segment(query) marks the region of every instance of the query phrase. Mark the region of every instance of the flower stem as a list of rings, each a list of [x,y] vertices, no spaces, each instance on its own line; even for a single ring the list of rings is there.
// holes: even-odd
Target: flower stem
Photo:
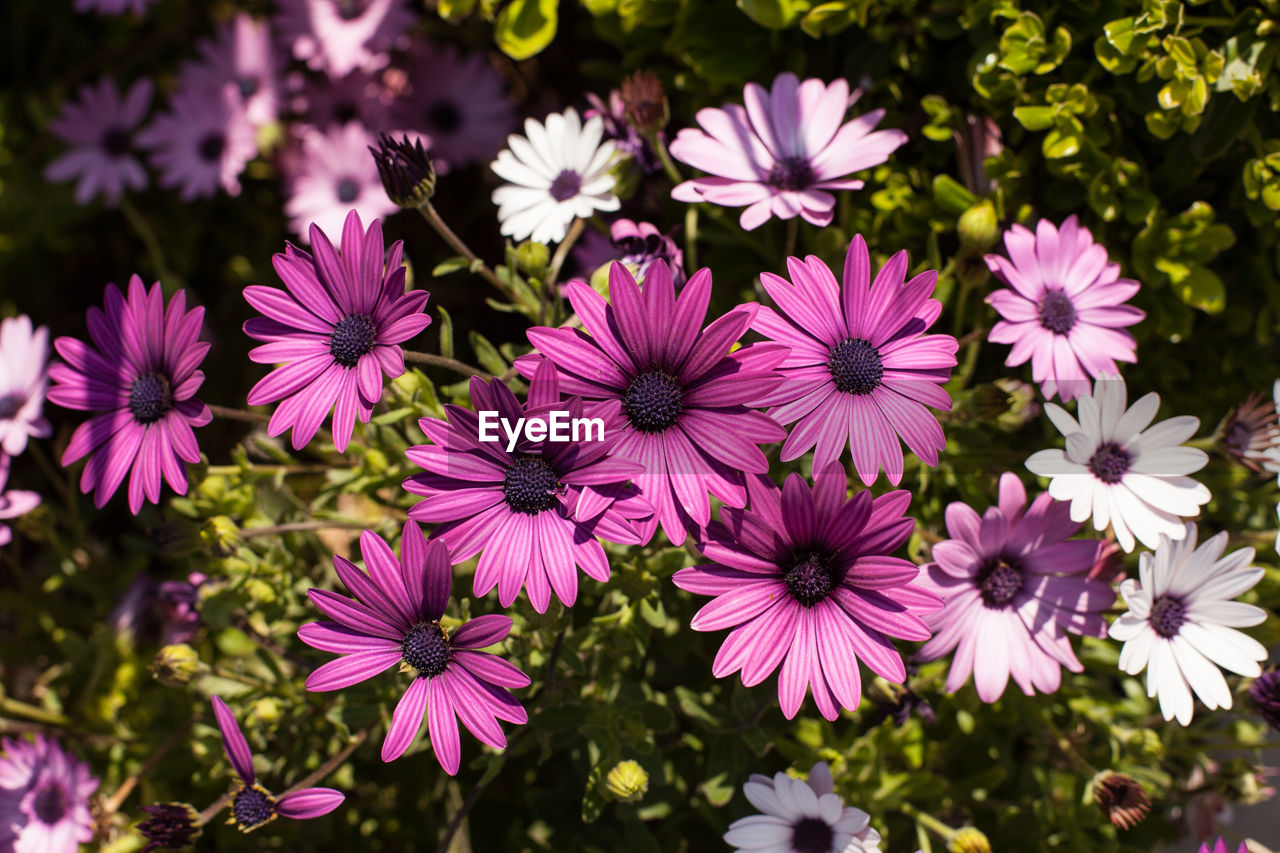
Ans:
[[[443,356],[406,350],[403,354],[405,361],[435,366],[444,367],[466,376],[478,376],[486,379],[490,375],[455,359]]]
[[[689,205],[686,210],[685,217],[685,250],[686,274],[690,276],[697,270],[697,248],[696,244],[698,233],[698,213],[699,209],[697,205]]]
[[[48,711],[39,707],[5,696],[0,696],[0,713],[9,714],[49,725],[66,726],[70,724],[70,719],[64,715]]]
[[[344,466],[318,465],[251,465],[247,472],[252,473],[281,473],[287,475],[325,474],[330,471],[339,469]],[[205,470],[206,475],[219,476],[230,476],[242,473],[245,469],[237,465],[210,465]]]
[[[645,139],[657,155],[664,172],[674,184],[680,184],[684,180],[669,153],[666,146],[655,131],[644,135]]]
[[[917,809],[909,803],[904,802],[899,807],[902,812],[913,819],[917,824],[933,832],[939,836],[946,842],[950,842],[957,833],[955,829],[945,824],[932,816]]]
[[[210,411],[214,416],[226,419],[258,424],[268,424],[271,416],[254,412],[211,404],[207,404]]]
[[[151,771],[158,762],[175,746],[184,739],[192,726],[193,722],[189,721],[172,735],[151,754],[134,773],[124,780],[112,795],[103,802],[103,811],[108,815],[117,812],[136,786],[141,778]]]
[[[512,302],[518,304],[515,294],[496,274],[489,266],[479,259],[477,255],[454,233],[440,216],[428,199],[417,209],[428,223],[450,246],[454,251],[468,260],[473,271],[478,273],[487,281],[502,292],[504,296]]]
[[[570,250],[584,231],[585,223],[583,219],[575,219],[569,229],[565,238],[558,246],[552,258],[546,277],[544,285],[544,292],[552,289],[557,281],[563,265],[568,256]]]
[[[787,221],[784,251],[784,257],[792,257],[795,255],[798,239],[799,221],[799,217],[793,217]]]

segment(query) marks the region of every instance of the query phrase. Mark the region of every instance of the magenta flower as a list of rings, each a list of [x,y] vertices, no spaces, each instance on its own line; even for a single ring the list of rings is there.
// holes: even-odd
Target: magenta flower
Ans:
[[[918,641],[930,636],[921,617],[939,608],[940,602],[916,582],[919,571],[911,562],[889,555],[908,541],[915,521],[902,515],[911,500],[908,491],[895,491],[873,499],[867,490],[848,500],[845,471],[837,464],[819,470],[811,491],[799,474],[791,474],[781,490],[765,477],[748,478],[750,509],[724,508],[721,520],[708,525],[696,547],[712,563],[679,570],[672,579],[682,590],[716,597],[696,614],[690,626],[699,632],[733,628],[714,659],[713,674],[720,679],[740,670],[744,686],[760,684],[781,664],[777,693],[785,717],[793,719],[810,688],[821,715],[834,721],[839,707],[854,710],[862,694],[859,661],[890,682],[904,683],[906,668],[890,637]]]
[[[7,545],[12,539],[12,531],[3,521],[20,517],[33,509],[41,503],[40,494],[31,491],[15,490],[5,491],[11,463],[10,457],[0,454],[0,546]]]
[[[25,450],[29,437],[42,438],[51,435],[51,426],[43,416],[43,406],[48,384],[48,328],[43,326],[34,329],[30,319],[25,314],[0,320],[0,454],[19,455]]]
[[[280,0],[276,23],[281,43],[291,47],[293,55],[314,70],[327,72],[332,78],[342,77],[355,70],[372,70],[385,66],[389,58],[387,52],[415,21],[406,0]]]
[[[146,10],[156,0],[75,0],[74,9],[77,13],[94,12],[100,15],[106,15],[110,16],[119,15],[129,12],[139,15],[143,14]]]
[[[213,695],[211,699],[217,723],[222,736],[225,754],[237,776],[237,786],[231,800],[231,816],[227,823],[233,824],[243,833],[248,833],[272,821],[278,816],[299,820],[312,819],[333,812],[345,799],[345,795],[335,789],[319,787],[306,788],[289,792],[277,797],[256,781],[252,755],[248,745],[231,710],[219,696]]]
[[[377,143],[361,125],[352,122],[325,132],[310,128],[302,130],[300,155],[289,162],[285,172],[287,198],[284,209],[292,231],[300,235],[304,242],[309,242],[309,225],[328,233],[336,233],[351,211],[357,212],[363,219],[374,221],[398,211],[398,206],[387,197],[374,161],[368,149]]]
[[[312,76],[307,78],[300,92],[292,99],[291,108],[301,115],[301,123],[307,127],[322,131],[331,131],[353,122],[361,125],[366,133],[370,135],[389,130],[393,127],[393,109],[400,97],[398,89],[388,85],[388,80],[396,69],[390,69],[375,73],[355,71],[339,79]],[[290,173],[298,172],[307,154],[294,148],[291,154],[296,163],[285,163],[284,170]],[[310,135],[304,129],[299,135],[304,140]]]
[[[434,535],[447,543],[453,563],[461,563],[484,549],[474,576],[474,594],[483,596],[497,585],[500,605],[510,607],[524,586],[537,613],[546,612],[552,592],[567,606],[572,606],[578,593],[577,567],[597,581],[606,582],[611,574],[606,554],[596,537],[623,544],[640,544],[643,539],[631,520],[652,516],[652,507],[626,482],[644,470],[642,465],[610,457],[622,425],[620,406],[614,402],[593,415],[602,421],[599,437],[589,433],[571,442],[521,440],[510,447],[495,422],[490,434],[499,440],[483,442],[479,412],[496,412],[513,425],[520,418],[549,420],[551,410],[565,411],[569,420],[583,417],[583,404],[577,397],[561,401],[555,367],[543,361],[531,382],[528,402],[522,405],[500,380],[471,379],[471,399],[474,411],[446,404],[447,421],[425,418],[418,423],[433,444],[411,447],[405,455],[426,471],[404,480],[406,491],[426,497],[408,512],[417,521],[442,523]]]
[[[152,101],[153,87],[149,79],[138,79],[122,98],[114,82],[104,77],[94,86],[80,87],[78,101],[64,103],[58,115],[50,121],[50,130],[72,148],[45,168],[44,176],[47,180],[60,182],[76,179],[75,199],[78,204],[85,205],[101,192],[106,204],[114,206],[126,189],[141,190],[147,187],[147,174],[131,150],[133,133],[145,117]]]
[[[357,416],[366,424],[382,394],[383,374],[394,379],[406,370],[400,345],[428,327],[431,318],[423,312],[429,293],[417,290],[405,294],[405,270],[401,262],[403,243],[397,240],[385,255],[381,224],[375,220],[366,231],[357,212],[351,211],[344,222],[340,252],[317,225],[310,226],[314,256],[287,243],[284,253],[273,256],[273,265],[287,290],[251,285],[243,291],[248,302],[265,316],[252,318],[243,324],[246,335],[266,343],[250,351],[250,360],[265,364],[284,364],[259,381],[249,392],[248,403],[255,406],[283,400],[271,417],[267,434],[274,436],[292,428],[292,447],[300,450],[312,439],[328,412],[333,408],[333,439],[339,453],[347,448]]]
[[[756,315],[757,304],[740,305],[701,330],[713,287],[709,269],[698,270],[676,298],[671,272],[665,263],[651,264],[642,290],[626,267],[614,262],[609,273],[611,304],[582,281],[569,282],[567,296],[586,330],[533,328],[527,334],[536,351],[515,360],[523,376],[532,376],[543,358],[555,364],[563,392],[583,398],[588,416],[620,406],[623,416],[614,453],[618,458],[641,463],[645,470],[632,479],[655,510],[655,517],[637,525],[647,542],[660,522],[672,544],[683,544],[687,530],[703,527],[710,520],[709,492],[730,506],[742,507],[745,501],[744,474],[766,473],[769,464],[757,445],[781,440],[786,432],[769,416],[747,408],[754,398],[775,388],[782,380],[775,368],[787,350],[774,344],[753,344],[730,351]]]
[[[503,641],[511,629],[512,619],[499,615],[478,616],[450,633],[441,623],[451,595],[451,563],[446,546],[438,538],[427,543],[418,525],[410,520],[403,528],[400,560],[380,537],[368,530],[361,535],[361,552],[369,569],[369,575],[338,555],[333,558],[336,572],[358,601],[318,588],[307,593],[319,611],[335,621],[303,624],[298,637],[314,648],[343,655],[317,668],[305,681],[308,691],[334,691],[370,679],[400,661],[416,675],[396,707],[382,749],[382,759],[388,763],[403,754],[417,736],[425,711],[431,744],[442,767],[452,776],[458,772],[461,754],[457,718],[479,741],[503,749],[507,741],[497,720],[526,724],[527,714],[508,689],[528,686],[531,680],[518,668],[493,654],[478,651]]]
[[[255,128],[248,119],[236,83],[227,83],[221,88],[197,88],[177,93],[170,100],[170,112],[158,117],[138,135],[138,143],[151,150],[149,161],[161,173],[160,184],[168,188],[179,188],[179,198],[185,202],[215,195],[220,188],[234,197],[240,193],[239,176],[257,152]]]
[[[198,368],[211,345],[199,341],[204,310],[201,306],[186,312],[185,291],[176,293],[166,309],[159,281],[147,291],[137,274],[130,278],[127,301],[115,284],[106,287],[105,311],[91,306],[86,319],[93,346],[71,337],[59,337],[53,345],[65,363],[52,365],[49,374],[54,383],[47,399],[66,408],[101,412],[77,427],[61,459],[64,467],[88,455],[80,485],[83,493],[95,490],[95,506],[102,507],[129,474],[128,498],[131,511],[136,515],[145,499],[158,504],[162,477],[177,494],[186,494],[187,484],[183,462],[198,463],[201,457],[192,427],[206,426],[213,418],[208,407],[194,396],[206,378]]]
[[[1084,669],[1073,652],[1067,632],[1105,638],[1108,626],[1101,614],[1115,602],[1115,591],[1106,583],[1088,577],[1104,544],[1092,539],[1068,540],[1082,528],[1070,519],[1068,504],[1055,502],[1047,492],[1039,495],[1028,509],[1025,488],[1017,476],[1006,471],[999,480],[999,502],[980,516],[966,504],[953,501],[945,511],[949,539],[936,544],[922,584],[945,601],[945,609],[924,618],[936,635],[918,653],[919,660],[932,661],[956,650],[946,685],[948,692],[957,691],[972,675],[980,698],[990,704],[1003,694],[1010,676],[1026,695],[1055,692],[1060,687],[1062,666],[1075,673]]]
[[[936,271],[923,272],[904,283],[908,260],[905,250],[894,254],[872,281],[867,247],[860,234],[850,243],[840,287],[828,267],[816,256],[786,261],[792,282],[767,272],[760,275],[764,288],[780,308],[761,307],[752,328],[792,350],[780,367],[786,381],[766,400],[776,406],[768,412],[781,424],[797,422],[782,449],[781,460],[794,460],[815,446],[814,465],[820,468],[838,459],[847,442],[859,477],[870,486],[883,468],[890,483],[899,484],[905,467],[899,440],[931,467],[946,444],[941,427],[926,406],[949,411],[952,400],[942,388],[956,362],[957,341],[949,335],[922,335],[939,317],[942,304],[930,298],[937,280]]]
[[[1198,853],[1230,853],[1230,849],[1224,838],[1219,838],[1212,848],[1211,848],[1207,842],[1202,844]],[[1242,842],[1238,848],[1237,853],[1249,853],[1248,846]]]
[[[92,839],[94,822],[89,809],[89,798],[99,786],[99,780],[91,774],[89,766],[64,750],[56,739],[38,733],[33,741],[6,739],[0,741],[4,754],[0,759],[0,850],[16,853],[75,853],[81,844]]]
[[[788,71],[776,77],[770,92],[754,82],[747,84],[744,94],[745,107],[734,104],[700,110],[695,118],[702,129],[684,128],[670,145],[670,155],[710,175],[686,181],[673,189],[671,198],[686,202],[706,201],[730,207],[748,206],[739,219],[742,229],[753,230],[773,216],[786,220],[799,215],[814,225],[824,226],[832,222],[835,199],[827,190],[859,190],[865,183],[848,175],[884,163],[891,153],[908,140],[901,130],[872,131],[884,116],[884,110],[875,110],[844,124],[851,99],[847,82],[839,78],[828,86],[815,77],[801,82]]]
[[[202,61],[185,63],[181,72],[181,88],[186,91],[221,91],[229,83],[234,84],[240,105],[248,122],[256,128],[274,122],[279,111],[280,83],[284,57],[276,52],[268,23],[243,12],[219,26],[215,39],[202,39],[196,43]]]
[[[1040,383],[1044,397],[1069,400],[1089,391],[1089,378],[1119,373],[1116,361],[1136,362],[1134,337],[1123,328],[1141,321],[1146,313],[1125,303],[1141,287],[1137,281],[1119,278],[1120,264],[1109,263],[1106,248],[1094,242],[1090,230],[1079,226],[1073,214],[1058,229],[1046,220],[1040,220],[1035,233],[1016,223],[1004,236],[1009,259],[994,254],[984,257],[992,273],[1011,288],[994,291],[986,299],[1003,318],[992,327],[990,342],[1013,344],[1005,365],[1015,366],[1032,361],[1032,378]]]

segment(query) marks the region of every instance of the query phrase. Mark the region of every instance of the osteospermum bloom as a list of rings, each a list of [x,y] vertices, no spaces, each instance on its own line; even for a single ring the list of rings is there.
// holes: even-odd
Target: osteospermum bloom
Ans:
[[[1231,853],[1230,849],[1225,839],[1219,838],[1212,848],[1207,842],[1202,844],[1198,853]],[[1236,853],[1250,853],[1247,845],[1242,841]]]
[[[99,786],[99,780],[91,775],[89,766],[64,750],[56,739],[39,734],[34,741],[6,739],[0,742],[0,801],[8,801],[8,808],[0,807],[0,849],[14,853],[75,853],[81,844],[93,838],[93,820],[89,810],[89,798]]]
[[[1135,547],[1135,538],[1153,549],[1162,534],[1177,541],[1185,531],[1180,517],[1195,516],[1212,495],[1206,487],[1186,475],[1201,469],[1209,459],[1203,450],[1182,446],[1198,429],[1199,419],[1193,416],[1178,416],[1151,425],[1159,407],[1159,395],[1152,391],[1126,409],[1127,393],[1123,378],[1106,377],[1096,380],[1093,393],[1078,397],[1078,421],[1056,404],[1046,403],[1044,411],[1066,439],[1066,450],[1048,449],[1034,453],[1025,464],[1036,475],[1052,478],[1048,490],[1055,500],[1071,502],[1071,520],[1081,522],[1092,516],[1095,530],[1104,530],[1109,522],[1121,547],[1128,553]]]
[[[400,95],[386,82],[392,70],[374,73],[354,71],[342,78],[334,80],[316,76],[308,77],[300,91],[291,100],[292,109],[299,114],[299,124],[319,130],[330,130],[353,122],[362,126],[366,132],[371,134],[389,130],[393,122],[392,109]]]
[[[23,516],[41,503],[41,496],[36,492],[21,490],[5,490],[10,468],[10,458],[0,454],[0,546],[8,544],[12,539],[12,530],[3,522]]]
[[[1236,628],[1260,625],[1267,617],[1265,609],[1232,600],[1257,584],[1266,572],[1252,565],[1255,549],[1244,548],[1222,557],[1229,536],[1225,530],[1196,547],[1197,529],[1193,523],[1186,523],[1184,535],[1175,541],[1162,534],[1155,552],[1140,554],[1139,579],[1126,579],[1119,588],[1129,609],[1110,627],[1111,638],[1124,642],[1118,663],[1122,671],[1134,676],[1146,669],[1148,697],[1158,697],[1163,717],[1189,726],[1194,710],[1192,690],[1209,709],[1232,708],[1232,693],[1218,667],[1252,678],[1261,674],[1259,663],[1267,658],[1267,648]]]
[[[880,853],[880,835],[870,827],[870,816],[862,810],[846,806],[834,790],[833,778],[826,762],[816,762],[805,781],[780,772],[771,777],[754,773],[743,787],[745,798],[762,813],[733,821],[724,837],[725,842],[735,847],[737,853]]]
[[[696,614],[690,625],[696,631],[732,629],[713,662],[713,674],[720,679],[740,670],[744,686],[761,683],[781,664],[777,691],[784,716],[793,719],[810,688],[821,715],[833,721],[841,708],[856,709],[862,696],[859,662],[890,682],[902,684],[906,677],[905,665],[891,638],[921,641],[931,636],[922,616],[939,608],[941,601],[917,582],[918,568],[907,560],[891,556],[911,535],[915,521],[903,515],[911,496],[904,490],[874,498],[865,490],[848,499],[843,468],[832,464],[815,475],[812,491],[798,473],[790,475],[781,490],[764,477],[749,478],[750,509],[724,508],[720,520],[707,525],[695,547],[713,562],[678,571],[673,580],[683,590],[716,597]]]
[[[293,55],[314,70],[325,71],[332,77],[342,77],[356,70],[369,70],[386,66],[389,57],[387,52],[415,21],[406,0],[281,0],[276,20],[280,42],[291,47]]]
[[[1142,320],[1146,313],[1125,303],[1139,290],[1139,282],[1119,277],[1120,264],[1109,263],[1106,248],[1094,242],[1090,230],[1079,226],[1073,214],[1058,228],[1046,220],[1039,221],[1035,233],[1016,223],[1004,236],[1009,259],[991,253],[984,258],[992,272],[1012,289],[995,290],[986,299],[1003,317],[992,328],[989,341],[1014,345],[1005,363],[1013,367],[1031,360],[1033,380],[1039,382],[1046,399],[1058,395],[1066,401],[1089,391],[1089,378],[1118,373],[1117,361],[1135,362],[1135,340],[1124,328]]]
[[[178,188],[181,201],[214,196],[220,188],[234,197],[240,193],[239,176],[257,152],[255,128],[248,119],[236,83],[226,83],[222,88],[196,88],[176,93],[170,100],[170,111],[158,117],[138,135],[138,143],[151,150],[149,158],[153,166],[161,172],[160,183],[163,187]]]
[[[587,218],[597,211],[607,212],[619,210],[620,202],[614,192],[616,180],[610,171],[616,154],[613,140],[602,141],[603,127],[600,117],[588,119],[584,125],[573,107],[561,114],[554,113],[548,116],[544,125],[529,117],[525,122],[525,136],[508,136],[508,148],[501,151],[490,168],[507,183],[493,191],[492,200],[497,205],[502,234],[521,240],[530,238],[537,242],[558,242],[564,239],[569,224],[576,218]]]
[[[839,78],[829,85],[814,77],[801,82],[790,71],[776,77],[770,92],[758,84],[748,83],[744,92],[745,107],[733,104],[699,110],[695,118],[702,129],[682,128],[670,146],[670,155],[710,175],[686,181],[672,190],[673,199],[688,202],[706,201],[725,206],[746,207],[740,217],[740,227],[750,231],[774,216],[785,220],[799,215],[814,225],[824,226],[832,222],[835,199],[827,190],[857,190],[865,183],[848,175],[883,163],[908,137],[900,130],[872,131],[884,116],[884,110],[874,110],[844,124],[851,99],[847,81]]]
[[[489,434],[499,440],[483,442],[478,412],[496,412],[511,425],[522,419],[549,418],[552,410],[566,412],[569,423],[583,415],[582,403],[577,397],[561,402],[555,367],[544,361],[531,382],[528,401],[523,406],[501,380],[471,379],[472,410],[446,404],[447,421],[425,418],[418,423],[433,444],[411,447],[405,455],[426,471],[404,480],[405,489],[427,498],[409,510],[411,519],[441,524],[434,535],[448,544],[452,561],[459,564],[484,549],[474,576],[474,594],[482,596],[497,586],[502,607],[509,607],[524,586],[536,612],[546,612],[552,592],[568,607],[575,602],[578,590],[577,567],[597,581],[606,582],[611,574],[607,557],[596,536],[623,544],[639,544],[643,539],[629,519],[651,516],[653,510],[626,481],[644,470],[642,465],[611,458],[622,416],[616,401],[602,417],[599,435],[588,430],[579,441],[521,440],[510,447],[495,424]]]
[[[508,689],[528,686],[531,680],[518,668],[493,654],[478,651],[503,641],[511,629],[512,619],[499,615],[478,616],[450,632],[441,623],[451,595],[452,572],[448,550],[441,540],[426,541],[418,525],[410,520],[403,528],[400,559],[382,539],[368,530],[361,535],[361,551],[370,574],[335,554],[334,567],[345,586],[357,596],[358,601],[318,588],[307,592],[313,604],[334,622],[305,623],[298,631],[299,638],[314,648],[343,655],[316,669],[305,681],[308,691],[339,690],[375,676],[399,662],[414,677],[394,711],[382,748],[382,759],[387,763],[399,757],[414,741],[426,714],[431,744],[440,763],[449,775],[457,774],[461,755],[457,719],[482,742],[499,749],[507,745],[498,719],[517,724],[527,723],[527,714]]]
[[[921,583],[945,602],[943,609],[924,618],[935,634],[917,655],[921,661],[935,660],[956,650],[945,688],[953,693],[973,676],[980,699],[990,704],[1003,694],[1010,675],[1025,694],[1052,693],[1060,687],[1062,666],[1075,673],[1084,670],[1073,651],[1067,632],[1106,637],[1107,625],[1100,613],[1112,605],[1116,595],[1108,584],[1088,578],[1101,544],[1093,540],[1069,540],[1082,526],[1070,520],[1068,508],[1043,492],[1028,507],[1025,489],[1016,475],[1006,472],[999,479],[999,502],[981,516],[967,505],[956,501],[947,507],[945,518],[950,539],[935,544]]]
[[[140,15],[146,11],[147,7],[157,0],[75,0],[74,11],[81,13],[92,11],[102,15],[119,15],[129,12]]]
[[[34,328],[29,317],[20,315],[0,320],[0,454],[19,455],[25,450],[29,438],[42,438],[51,434],[51,426],[42,413],[48,382],[48,328],[43,326]]]
[[[312,819],[330,813],[345,800],[345,795],[335,789],[320,787],[304,788],[276,796],[257,782],[250,749],[231,710],[220,697],[214,694],[211,698],[217,724],[222,736],[225,754],[237,776],[237,786],[230,801],[231,815],[227,822],[236,826],[241,832],[248,833],[272,821],[278,816],[299,820]]]
[[[76,428],[61,460],[64,467],[88,455],[80,483],[82,492],[95,491],[95,506],[102,507],[129,474],[128,499],[131,511],[137,515],[145,499],[158,504],[162,477],[177,494],[186,494],[187,484],[183,462],[198,463],[201,457],[192,427],[206,426],[213,418],[208,407],[194,396],[206,378],[199,367],[211,345],[198,340],[205,310],[200,306],[187,311],[184,290],[172,296],[166,309],[159,281],[147,290],[137,274],[130,278],[127,299],[113,283],[106,288],[105,310],[91,307],[86,318],[92,345],[71,337],[59,337],[53,346],[64,361],[51,367],[48,400],[68,408],[100,412]]]
[[[946,442],[941,427],[927,406],[949,411],[952,399],[940,386],[949,380],[958,342],[950,335],[922,335],[939,317],[941,302],[930,298],[936,284],[937,272],[926,271],[905,282],[907,256],[904,250],[891,257],[872,280],[867,246],[859,234],[851,243],[846,257],[842,287],[819,257],[787,259],[791,282],[767,272],[760,275],[764,288],[780,308],[761,307],[752,326],[766,337],[791,349],[779,369],[785,380],[768,399],[771,416],[784,425],[797,421],[780,453],[784,461],[795,459],[814,447],[814,465],[820,468],[837,459],[847,443],[859,476],[869,486],[883,468],[890,483],[900,483],[905,465],[899,439],[926,464],[935,465]]]
[[[181,73],[182,87],[187,90],[202,89],[222,90],[229,82],[234,85],[246,118],[256,128],[275,121],[279,110],[280,78],[284,57],[276,51],[268,23],[242,12],[220,26],[214,39],[201,39],[196,45],[202,61],[185,63]]]
[[[709,492],[733,507],[745,504],[744,474],[766,473],[769,465],[758,445],[782,440],[786,432],[769,416],[746,407],[756,395],[772,390],[781,380],[774,368],[786,352],[774,344],[754,344],[732,350],[755,316],[756,305],[739,305],[702,330],[712,288],[711,272],[704,268],[691,277],[676,299],[671,271],[663,261],[650,266],[642,289],[624,266],[616,262],[609,268],[610,303],[581,280],[568,283],[568,299],[587,330],[534,328],[527,333],[537,352],[518,358],[515,365],[524,376],[532,376],[544,357],[556,366],[562,391],[583,398],[589,417],[600,407],[620,405],[624,416],[613,453],[619,458],[642,463],[645,471],[632,479],[655,510],[655,518],[640,525],[646,542],[660,522],[672,544],[683,543],[687,530],[703,527],[710,519]]]
[[[285,174],[287,200],[284,209],[289,219],[289,228],[306,242],[310,242],[310,227],[318,227],[326,233],[335,233],[352,210],[366,220],[377,220],[398,211],[398,206],[389,200],[383,188],[374,158],[369,155],[369,147],[376,142],[359,123],[351,122],[324,132],[310,127],[303,130],[298,156],[288,159]]]
[[[50,181],[77,180],[75,195],[77,203],[84,205],[101,192],[107,205],[115,205],[126,189],[141,190],[147,186],[147,174],[131,149],[134,131],[145,117],[152,100],[153,86],[149,79],[138,79],[122,97],[113,81],[104,77],[94,86],[81,86],[78,101],[63,103],[59,115],[50,121],[50,130],[73,148],[47,165],[43,176]]]
[[[357,417],[366,424],[382,394],[383,374],[394,379],[406,370],[400,345],[426,328],[431,318],[423,312],[429,293],[417,289],[406,294],[401,240],[394,242],[385,256],[381,224],[375,220],[366,231],[357,212],[350,211],[343,226],[340,250],[316,224],[310,228],[313,255],[287,244],[285,252],[272,257],[273,265],[287,290],[258,286],[245,287],[245,299],[265,316],[245,321],[244,333],[265,344],[250,351],[250,358],[257,363],[284,363],[257,383],[249,392],[248,404],[257,405],[280,401],[268,425],[268,435],[276,436],[291,428],[294,449],[305,447],[332,408],[334,445],[340,452],[346,449]]]

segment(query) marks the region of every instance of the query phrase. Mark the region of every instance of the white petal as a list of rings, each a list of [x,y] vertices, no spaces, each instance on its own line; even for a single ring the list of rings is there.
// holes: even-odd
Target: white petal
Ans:
[[[1172,640],[1172,649],[1179,668],[1196,694],[1209,709],[1228,708],[1232,706],[1231,692],[1220,670],[1195,649],[1194,645],[1181,636],[1175,636]]]
[[[1057,404],[1047,402],[1044,406],[1044,411],[1059,432],[1065,436],[1082,430],[1078,421]]]

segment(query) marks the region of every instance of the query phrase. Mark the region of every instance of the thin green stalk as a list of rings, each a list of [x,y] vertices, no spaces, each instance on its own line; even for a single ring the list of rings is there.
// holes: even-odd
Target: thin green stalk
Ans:
[[[452,230],[439,214],[428,199],[417,209],[428,223],[450,246],[454,251],[468,260],[471,270],[477,273],[497,289],[514,304],[519,304],[515,293],[497,276],[495,272],[476,255]]]
[[[143,243],[149,259],[161,283],[163,291],[168,297],[183,287],[183,281],[171,271],[167,264],[161,244],[155,232],[143,216],[134,206],[127,195],[120,198],[119,208],[134,231]]]
[[[66,726],[70,724],[70,719],[64,715],[48,711],[37,706],[4,696],[0,696],[0,713],[16,716],[49,725]]]
[[[921,811],[910,804],[904,802],[898,807],[902,812],[914,820],[916,824],[936,834],[948,843],[955,837],[958,831],[930,815]]]
[[[406,350],[402,353],[406,362],[427,364],[434,366],[444,367],[466,376],[476,376],[487,379],[489,374],[455,359],[443,356]]]

